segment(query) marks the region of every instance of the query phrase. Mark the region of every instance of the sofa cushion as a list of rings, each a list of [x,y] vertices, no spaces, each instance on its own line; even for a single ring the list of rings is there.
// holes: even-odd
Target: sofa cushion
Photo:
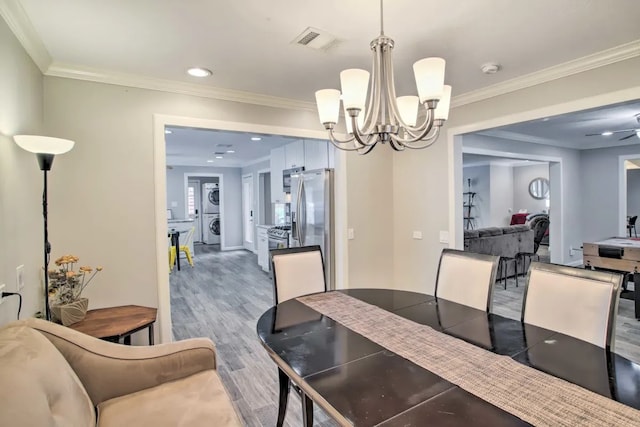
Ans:
[[[90,399],[73,370],[51,342],[38,332],[26,326],[14,326],[10,325],[0,330],[0,377],[2,381],[0,388],[0,426],[28,426],[95,426],[95,411]]]
[[[516,233],[526,231],[530,229],[531,228],[527,225],[521,224],[523,225],[515,225],[503,228],[503,233],[506,234]]]
[[[479,237],[479,233],[478,230],[465,230],[464,233],[464,239],[478,238]]]
[[[490,227],[486,228],[478,229],[479,237],[496,236],[504,234],[502,228],[498,227]]]
[[[207,370],[185,378],[165,383],[158,386],[109,400],[98,405],[98,423],[99,427],[122,426],[152,426],[156,427],[203,426],[233,427],[241,426],[231,403],[217,374],[214,370]]]

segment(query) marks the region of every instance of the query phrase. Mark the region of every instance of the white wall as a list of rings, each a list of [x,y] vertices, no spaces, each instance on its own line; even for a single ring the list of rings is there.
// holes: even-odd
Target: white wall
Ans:
[[[66,202],[66,214],[55,212],[51,221],[60,227],[52,237],[62,247],[71,249],[89,262],[104,264],[103,274],[89,290],[90,308],[127,304],[158,306],[158,259],[155,252],[156,240],[154,217],[156,196],[154,177],[154,114],[213,120],[300,129],[303,136],[311,131],[323,131],[315,112],[266,107],[163,92],[45,76],[45,125],[48,133],[64,135],[77,141],[76,149],[63,157],[64,161],[56,172],[61,187],[54,190],[54,200],[69,194],[82,195]],[[391,286],[393,258],[379,249],[392,247],[392,221],[390,199],[392,184],[390,158],[386,159],[388,170],[380,175],[376,168],[386,160],[375,161],[376,154],[365,157],[350,154],[337,157],[343,172],[336,173],[336,181],[349,183],[351,194],[357,199],[361,193],[373,198],[375,203],[365,204],[354,203],[343,194],[336,208],[347,212],[347,220],[339,225],[338,238],[346,243],[346,222],[358,232],[357,241],[337,263],[350,275],[341,286],[347,286],[350,278],[354,284],[367,286],[370,278],[380,278],[379,285]],[[160,312],[160,325],[168,325]],[[390,155],[385,146],[377,151]],[[381,203],[378,191],[387,196]],[[382,234],[377,231],[381,224],[385,224]],[[369,262],[379,258],[381,263]],[[371,204],[377,209],[369,210]]]
[[[457,202],[449,196],[457,198],[462,191],[462,173],[455,177],[453,165],[462,165],[461,138],[453,136],[479,130],[593,107],[604,104],[640,98],[640,58],[636,57],[625,61],[612,64],[484,100],[453,108],[440,140],[429,149],[393,154],[394,209],[394,285],[399,288],[433,293],[440,250],[447,245],[439,242],[439,231],[453,231],[451,246],[462,247],[462,199]],[[563,185],[570,191],[567,195],[571,199],[580,183],[580,174],[578,168],[578,155],[569,156],[562,166],[570,169],[562,178],[571,182]],[[570,234],[564,240],[573,243],[581,243],[579,227],[569,217],[564,229]],[[580,202],[576,200],[570,203],[572,218],[579,214]],[[424,240],[412,240],[410,230],[422,230]],[[568,249],[562,253],[562,261],[579,260],[579,256],[568,258]],[[551,233],[558,235],[559,229],[554,232],[555,224],[551,222]],[[546,152],[552,147],[540,146],[539,150]],[[553,214],[555,200],[550,200]]]
[[[627,169],[627,216],[640,216],[640,169]],[[636,228],[640,228],[640,222],[636,222]]]
[[[36,156],[21,149],[15,144],[12,137],[16,134],[41,134],[43,119],[43,76],[23,49],[4,21],[0,19],[0,248],[0,283],[6,284],[5,292],[16,292],[16,267],[23,264],[25,286],[21,291],[24,299],[20,318],[29,317],[44,309],[44,292],[41,277],[43,262],[43,226],[41,198],[43,185],[43,176],[38,166]],[[18,297],[9,297],[0,307],[0,324],[15,320],[18,307]],[[72,194],[59,194],[50,198],[49,211],[60,215],[67,211],[69,200],[77,197]],[[60,171],[64,166],[64,155],[56,158],[49,176],[51,187],[64,185],[60,180]],[[61,243],[51,235],[50,241],[55,254],[59,253]],[[52,220],[48,227],[61,230],[62,224]],[[52,136],[65,137],[64,133]]]
[[[513,182],[514,212],[524,209],[530,213],[536,213],[547,209],[546,201],[534,199],[529,192],[529,185],[532,180],[540,177],[549,179],[549,168],[548,164],[537,164],[528,166],[518,166],[513,168]]]
[[[489,165],[483,166],[467,166],[463,168],[463,188],[465,193],[471,191],[476,193],[473,202],[474,206],[471,210],[471,216],[475,217],[474,228],[477,229],[491,226],[491,192],[490,169]],[[468,201],[467,195],[462,195],[465,205]],[[467,216],[468,209],[464,207],[464,216]],[[468,188],[469,178],[471,181],[471,189]]]
[[[513,208],[513,196],[514,192],[513,175],[513,168],[510,166],[495,164],[490,165],[490,185],[491,189],[490,198],[490,225],[500,227],[509,225]]]
[[[185,212],[184,173],[191,173],[196,174],[200,173],[221,174],[223,188],[222,193],[224,198],[222,202],[223,214],[221,219],[224,237],[225,241],[223,246],[228,247],[235,247],[242,246],[242,227],[241,208],[242,204],[241,193],[241,168],[209,167],[175,166],[171,169],[166,171],[167,183],[167,206],[174,200],[179,205],[175,208],[171,208],[175,218],[185,218]]]
[[[616,147],[600,149],[585,150],[581,152],[582,167],[581,172],[581,179],[583,186],[583,198],[581,208],[583,212],[583,225],[582,230],[585,241],[595,241],[620,234],[619,225],[622,217],[626,216],[626,212],[619,213],[619,181],[620,167],[619,156],[637,154],[640,159],[640,147],[633,145],[632,146]]]

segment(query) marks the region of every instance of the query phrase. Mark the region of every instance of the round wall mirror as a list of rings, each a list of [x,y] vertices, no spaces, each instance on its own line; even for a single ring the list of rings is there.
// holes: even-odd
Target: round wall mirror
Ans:
[[[529,184],[529,193],[531,197],[538,200],[547,199],[549,195],[549,180],[543,177],[539,177],[532,180]]]

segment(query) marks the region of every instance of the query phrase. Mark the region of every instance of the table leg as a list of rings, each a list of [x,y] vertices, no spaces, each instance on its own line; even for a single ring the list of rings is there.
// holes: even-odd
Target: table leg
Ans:
[[[124,336],[123,343],[125,345],[131,346],[131,334]]]
[[[149,333],[149,345],[154,345],[154,327],[153,323],[151,324],[150,324],[148,329]]]
[[[283,425],[287,407],[288,399],[290,388],[291,383],[289,377],[278,367],[279,387],[279,399],[278,416],[276,426],[278,427],[282,427]]]
[[[176,253],[176,260],[177,270],[180,271],[180,261],[179,242],[179,237],[180,233],[176,231],[174,234],[174,245]]]
[[[633,274],[634,286],[634,292],[635,314],[635,318],[640,321],[640,273],[638,272],[634,272]]]
[[[313,427],[313,401],[303,392],[301,396],[302,402],[303,419],[303,423],[304,427]]]

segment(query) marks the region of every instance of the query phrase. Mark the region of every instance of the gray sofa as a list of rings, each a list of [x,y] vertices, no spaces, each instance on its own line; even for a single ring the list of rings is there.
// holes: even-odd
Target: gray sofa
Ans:
[[[464,250],[477,253],[495,255],[503,257],[515,257],[518,252],[534,252],[534,231],[527,225],[511,225],[513,226],[483,228],[475,230],[465,230],[464,235]],[[515,262],[509,262],[507,265],[507,276],[513,276],[515,272]],[[500,267],[498,271],[498,279],[504,277]],[[523,266],[519,263],[518,269],[522,273]],[[526,259],[525,272],[528,267],[529,261]]]

